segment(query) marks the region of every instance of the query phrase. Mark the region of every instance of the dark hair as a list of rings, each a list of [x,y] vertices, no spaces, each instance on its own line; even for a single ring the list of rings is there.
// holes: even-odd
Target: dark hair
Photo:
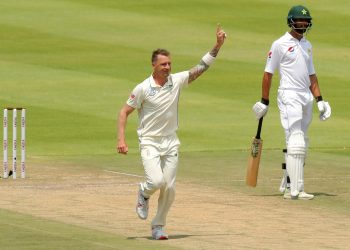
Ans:
[[[157,56],[160,55],[169,56],[170,54],[170,52],[165,49],[159,49],[161,48],[154,50],[152,54],[152,59],[151,57],[152,64],[155,63],[156,59],[157,61]]]

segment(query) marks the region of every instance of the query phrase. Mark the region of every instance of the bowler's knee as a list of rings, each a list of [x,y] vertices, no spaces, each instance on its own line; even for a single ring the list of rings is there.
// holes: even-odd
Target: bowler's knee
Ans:
[[[168,196],[169,195],[172,197],[176,196],[175,195],[175,187],[173,186],[169,187],[167,187]]]
[[[160,178],[153,178],[151,179],[153,180],[149,181],[149,185],[152,186],[152,189],[159,189],[161,188],[166,184],[164,178],[158,177]]]

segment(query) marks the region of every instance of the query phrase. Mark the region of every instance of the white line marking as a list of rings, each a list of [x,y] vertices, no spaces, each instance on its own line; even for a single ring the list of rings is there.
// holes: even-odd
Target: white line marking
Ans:
[[[321,180],[336,179],[346,179],[350,178],[350,176],[336,176],[334,177],[304,177],[304,179],[311,180]],[[276,181],[274,180],[281,180],[282,176],[280,179],[274,178],[270,180]]]
[[[28,189],[26,188],[45,189],[49,189],[47,190],[53,189],[55,190],[67,188],[78,188],[82,189],[87,188],[101,187],[114,186],[131,186],[138,185],[138,183],[101,183],[99,184],[78,184],[74,185],[69,184],[65,185],[21,185],[14,187],[17,188],[21,188]]]
[[[108,170],[103,170],[106,172],[117,174],[123,175],[136,177],[143,178],[143,176],[131,174],[120,172]]]

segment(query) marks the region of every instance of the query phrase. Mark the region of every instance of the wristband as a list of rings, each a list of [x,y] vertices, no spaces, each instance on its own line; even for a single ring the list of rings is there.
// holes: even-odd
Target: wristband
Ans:
[[[269,104],[269,100],[264,98],[261,98],[261,103],[265,104],[267,107]]]
[[[202,57],[202,61],[207,65],[209,66],[215,61],[215,57],[211,56],[209,52]]]
[[[322,96],[319,96],[315,98],[317,102],[322,101],[323,101],[323,100]]]

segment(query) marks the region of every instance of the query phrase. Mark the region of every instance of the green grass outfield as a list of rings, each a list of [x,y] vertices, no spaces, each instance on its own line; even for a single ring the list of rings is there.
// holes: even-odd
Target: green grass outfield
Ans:
[[[172,52],[173,72],[186,70],[195,65],[206,52],[214,46],[216,25],[219,21],[229,36],[214,65],[189,88],[182,92],[180,104],[180,128],[178,133],[182,142],[179,181],[193,182],[247,193],[247,195],[277,195],[284,142],[276,104],[277,74],[274,78],[271,94],[270,109],[263,126],[264,151],[262,158],[259,186],[255,189],[246,188],[243,181],[249,145],[258,125],[250,108],[260,97],[261,82],[266,56],[272,42],[287,31],[286,16],[290,6],[300,1],[258,0],[246,1],[216,0],[141,1],[79,0],[1,0],[0,5],[0,106],[23,106],[27,108],[27,134],[28,176],[33,159],[40,159],[44,163],[72,163],[89,168],[98,168],[142,174],[139,159],[136,133],[137,115],[133,114],[129,119],[127,133],[130,155],[126,157],[116,154],[116,116],[133,88],[151,73],[150,56],[152,50],[159,47],[167,48]],[[349,68],[350,54],[348,25],[350,21],[350,4],[348,0],[327,1],[323,0],[301,1],[311,10],[314,26],[307,38],[313,43],[314,62],[322,93],[332,108],[332,118],[326,122],[319,122],[316,111],[309,135],[311,141],[305,176],[307,189],[317,195],[314,205],[349,216],[350,140]],[[140,245],[137,241],[127,241],[122,237],[50,221],[46,221],[0,209],[0,242],[7,242],[4,249],[108,249],[115,244],[124,246],[128,249],[139,249]],[[73,232],[74,238],[58,248],[57,241],[64,241],[66,230]],[[97,233],[93,246],[83,239]],[[146,244],[144,249],[156,249],[152,242]],[[37,231],[28,231],[28,224],[37,226]],[[22,244],[12,245],[8,241],[17,241],[20,236]],[[38,247],[34,241],[40,241],[43,245]]]

